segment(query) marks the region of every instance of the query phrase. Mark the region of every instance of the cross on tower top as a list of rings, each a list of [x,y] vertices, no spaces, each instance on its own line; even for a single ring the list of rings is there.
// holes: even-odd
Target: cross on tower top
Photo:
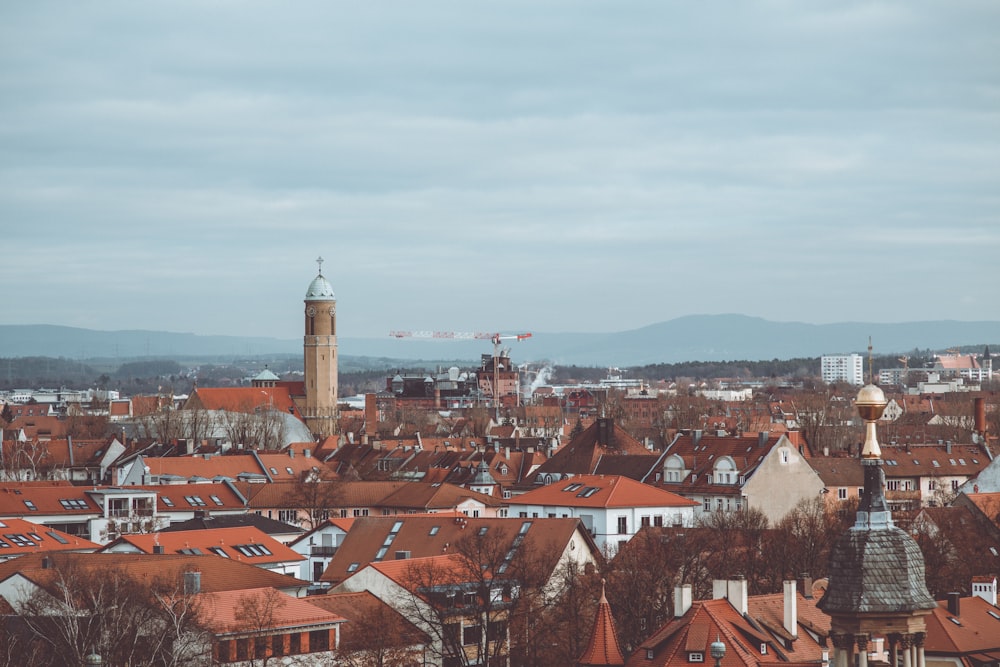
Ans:
[[[317,262],[318,266],[319,274],[322,275],[322,264],[324,260],[320,255],[315,261]]]

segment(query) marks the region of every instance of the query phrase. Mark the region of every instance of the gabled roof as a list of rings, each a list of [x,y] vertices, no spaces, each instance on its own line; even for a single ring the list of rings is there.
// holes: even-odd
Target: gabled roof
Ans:
[[[0,488],[0,516],[37,516],[70,514],[75,515],[99,514],[102,508],[87,494],[88,487],[76,487],[51,483],[45,486],[30,484],[19,485],[4,483]]]
[[[205,555],[214,554],[219,557],[227,558],[262,566],[304,560],[302,556],[255,527],[235,527],[210,530],[194,530],[145,534],[123,535],[103,548],[105,552],[120,551],[125,544],[145,554],[154,554],[156,547],[162,548],[165,554],[176,553],[192,555]]]
[[[833,488],[843,487],[860,488],[865,483],[860,459],[852,457],[815,457],[808,460],[808,464],[817,472],[826,487]]]
[[[649,455],[648,451],[643,444],[625,431],[610,418],[599,418],[548,459],[527,480],[533,484],[537,478],[545,473],[572,474],[592,474],[602,456],[627,455]]]
[[[309,597],[309,603],[344,617],[348,621],[341,626],[341,650],[348,652],[370,647],[371,639],[367,634],[367,627],[365,623],[377,622],[389,631],[394,646],[401,647],[429,644],[432,639],[418,628],[401,614],[368,591],[353,593],[335,593]]]
[[[662,489],[638,482],[627,477],[596,475],[580,475],[545,486],[538,487],[522,495],[516,496],[506,501],[511,505],[538,505],[545,506],[610,508],[621,507],[694,507],[700,503]]]
[[[287,386],[278,385],[271,387],[237,387],[211,388],[199,387],[194,390],[186,403],[184,408],[193,408],[198,407],[209,410],[223,410],[231,412],[252,413],[262,410],[275,410],[291,414],[301,419],[298,409]]]
[[[438,510],[454,508],[464,502],[471,499],[479,502],[488,507],[500,507],[503,503],[496,498],[447,483],[435,484],[426,484],[418,482],[409,482],[381,500],[380,504],[383,508],[423,510]]]
[[[32,553],[63,551],[84,551],[91,552],[100,549],[101,545],[79,537],[62,532],[46,526],[15,518],[2,518],[0,522],[0,560]]]
[[[17,573],[43,587],[54,580],[55,571],[64,564],[85,568],[93,568],[95,572],[105,569],[118,568],[143,581],[166,580],[181,582],[185,571],[201,572],[201,592],[214,592],[271,586],[283,590],[306,590],[310,583],[240,561],[209,555],[205,556],[174,554],[155,555],[141,554],[89,553],[62,552],[49,555],[43,554],[30,554],[0,563],[0,582]],[[45,557],[49,559],[49,568],[42,563]]]
[[[304,532],[302,528],[279,521],[254,513],[247,513],[243,514],[230,514],[199,516],[182,522],[172,524],[168,527],[161,530],[160,533],[197,530],[216,530],[224,528],[241,528],[252,527],[268,535],[277,535],[300,534]]]
[[[312,604],[306,599],[300,599],[278,591],[271,587],[262,587],[199,594],[196,598],[197,615],[200,622],[215,634],[224,634],[244,632],[264,632],[294,627],[313,628],[317,626],[330,626],[347,620],[340,615]],[[252,617],[266,616],[264,628],[259,627],[260,618],[241,618],[243,609],[249,609]],[[254,608],[265,611],[253,613]]]
[[[961,655],[967,656],[972,653],[989,652],[998,654],[990,660],[977,662],[994,662],[1000,655],[1000,609],[977,597],[964,597],[959,599],[959,615],[950,614],[947,600],[940,601],[938,605],[926,619],[927,631],[925,642],[925,650],[928,656],[932,654]]]
[[[357,519],[320,579],[338,584],[368,562],[396,560],[400,552],[408,558],[428,557],[454,552],[457,543],[465,537],[477,534],[481,531],[502,543],[512,545],[523,530],[523,541],[532,548],[549,555],[552,546],[560,554],[576,533],[582,535],[595,555],[599,553],[578,519],[562,518],[556,519],[472,518],[457,514],[436,515],[402,515],[387,517],[366,517]],[[554,559],[550,566],[555,567]]]
[[[254,453],[249,454],[215,455],[200,455],[165,457],[144,456],[142,461],[149,469],[149,476],[174,476],[185,479],[200,478],[206,479],[225,478],[234,480],[243,475],[265,476],[270,481],[295,481],[301,478],[302,474],[311,472],[315,468],[323,468],[323,463],[312,457],[292,456],[284,454]]]
[[[942,445],[916,445],[908,447],[888,445],[882,445],[882,458],[885,463],[883,467],[886,477],[911,477],[932,475],[939,476],[973,476],[977,474],[990,463],[989,455],[980,447],[975,445],[956,445],[950,446],[951,452],[948,452],[949,447]]]

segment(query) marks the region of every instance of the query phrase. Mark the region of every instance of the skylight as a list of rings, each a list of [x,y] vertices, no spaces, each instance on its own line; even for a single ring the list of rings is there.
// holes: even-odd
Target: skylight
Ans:
[[[33,511],[38,511],[38,509],[32,500],[24,499],[23,501],[28,510]]]
[[[160,498],[163,504],[168,507],[174,507],[174,503],[173,502],[170,498],[165,496],[161,496]]]

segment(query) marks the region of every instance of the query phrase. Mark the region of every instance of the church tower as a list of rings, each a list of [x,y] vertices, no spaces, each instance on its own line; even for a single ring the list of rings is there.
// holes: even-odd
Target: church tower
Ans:
[[[322,274],[322,256],[316,260],[319,267],[318,274],[309,285],[304,301],[305,306],[304,341],[303,345],[305,388],[306,401],[302,411],[305,423],[316,437],[324,437],[337,433],[338,367],[336,333],[336,299],[331,285]]]
[[[890,647],[890,665],[905,667],[925,667],[924,642],[926,635],[925,618],[937,605],[926,589],[924,559],[919,547],[907,533],[894,525],[884,493],[884,475],[876,425],[887,403],[883,390],[870,383],[859,391],[855,404],[866,425],[866,439],[861,456],[865,485],[854,526],[839,538],[831,550],[828,588],[818,607],[831,617],[831,637],[835,650],[832,667],[868,667],[868,651],[873,638],[881,636],[887,639]]]

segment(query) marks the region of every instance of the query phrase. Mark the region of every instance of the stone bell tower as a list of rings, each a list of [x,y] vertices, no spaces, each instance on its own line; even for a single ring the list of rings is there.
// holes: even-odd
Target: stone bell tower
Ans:
[[[889,646],[891,667],[925,667],[923,646],[926,633],[925,617],[937,605],[926,588],[924,559],[919,546],[907,533],[894,525],[884,493],[884,474],[875,425],[887,403],[884,393],[874,384],[861,388],[855,403],[866,424],[866,440],[861,454],[865,485],[854,526],[839,538],[831,550],[829,566],[829,585],[818,607],[831,617],[831,638],[835,649],[832,667],[868,667],[869,644],[874,636],[885,637]]]
[[[309,285],[304,301],[305,306],[304,339],[303,345],[305,388],[306,400],[302,412],[305,423],[316,437],[324,437],[337,433],[338,367],[336,329],[336,299],[331,285],[322,274],[322,256],[316,260],[319,267],[318,274]]]

